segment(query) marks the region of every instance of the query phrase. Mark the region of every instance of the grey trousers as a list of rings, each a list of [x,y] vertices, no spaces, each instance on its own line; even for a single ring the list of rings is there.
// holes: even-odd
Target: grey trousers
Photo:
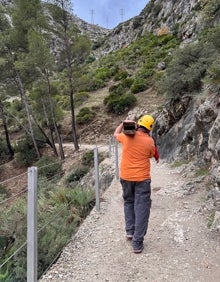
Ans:
[[[143,246],[143,241],[147,231],[151,205],[151,180],[148,179],[140,182],[127,181],[121,178],[120,181],[122,186],[124,203],[125,227],[126,233],[133,236],[132,242],[133,246],[137,248]]]

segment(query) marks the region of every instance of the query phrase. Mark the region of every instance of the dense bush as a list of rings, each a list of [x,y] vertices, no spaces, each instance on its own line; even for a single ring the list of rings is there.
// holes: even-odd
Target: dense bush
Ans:
[[[120,96],[114,93],[112,94],[111,94],[107,97],[104,100],[104,105],[106,106],[107,110],[107,111],[118,114],[121,114],[128,110],[135,105],[136,101],[136,97],[131,93],[120,95]]]
[[[134,81],[134,79],[132,78],[126,78],[122,80],[119,84],[111,86],[109,89],[109,93],[112,94],[121,95],[126,93],[130,88]]]
[[[81,109],[80,110],[77,116],[76,117],[76,122],[79,124],[87,124],[92,121],[95,115],[95,111],[94,113],[90,108],[86,107],[85,107]]]
[[[124,92],[125,94],[126,88],[123,87],[121,83],[120,84],[114,85],[109,88],[109,93],[111,94],[122,95]]]
[[[90,168],[94,167],[94,151],[92,150],[85,152],[82,157],[82,165],[84,166],[88,166]],[[98,155],[98,159],[99,163],[104,160],[106,156],[105,155],[104,153],[99,153]]]
[[[94,153],[91,149],[91,151],[88,151],[83,154],[82,159],[82,165],[88,166],[91,167],[94,165]]]
[[[146,90],[149,86],[146,79],[142,78],[138,78],[135,80],[134,81],[131,87],[131,92],[135,94],[136,93]]]
[[[202,79],[205,77],[208,66],[210,65],[214,58],[215,54],[214,50],[208,44],[196,43],[198,44],[192,43],[194,44],[188,45],[184,48],[177,50],[175,55],[167,70],[165,75],[159,84],[159,93],[165,93],[171,96],[182,95],[186,93],[197,91],[197,92],[201,89],[202,85]]]
[[[99,80],[99,79],[105,81],[106,81],[111,78],[112,74],[110,69],[106,67],[101,67],[103,68],[98,68],[95,72],[95,78]]]
[[[34,163],[33,162],[37,160],[37,156],[32,140],[29,138],[31,137],[26,137],[20,140],[15,148],[15,157],[17,162],[19,166],[23,167],[23,166],[25,167],[30,165]]]
[[[127,78],[128,74],[128,72],[126,71],[118,71],[114,76],[113,78],[115,82],[116,81],[117,81]]]
[[[65,183],[68,187],[73,187],[75,186],[75,182],[80,181],[84,175],[85,176],[88,172],[89,170],[87,166],[83,166],[79,167],[76,167],[72,172],[68,174],[66,178]]]
[[[134,81],[134,78],[129,77],[124,79],[121,81],[122,88],[123,87],[125,89],[130,89],[130,88]]]
[[[88,56],[87,60],[86,58],[86,63],[89,63],[87,64],[91,63],[97,59],[95,57],[90,55],[91,56]]]

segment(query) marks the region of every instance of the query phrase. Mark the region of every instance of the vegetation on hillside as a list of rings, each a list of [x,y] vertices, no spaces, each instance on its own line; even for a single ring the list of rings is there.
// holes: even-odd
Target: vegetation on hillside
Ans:
[[[7,9],[0,5],[0,125],[3,133],[0,139],[0,165],[14,158],[19,166],[25,167],[33,165],[45,168],[40,171],[39,192],[39,226],[40,230],[55,214],[62,210],[52,228],[48,226],[39,233],[39,276],[46,269],[68,241],[72,233],[88,212],[94,200],[94,196],[90,189],[86,190],[79,186],[79,181],[88,171],[92,162],[91,154],[87,154],[77,168],[72,169],[60,187],[60,182],[62,175],[62,165],[60,159],[65,158],[62,146],[62,123],[64,115],[71,114],[71,121],[74,145],[77,151],[77,138],[75,124],[83,125],[93,121],[96,117],[97,109],[83,105],[95,91],[104,87],[109,87],[109,95],[101,101],[106,114],[111,113],[117,115],[121,115],[136,105],[137,95],[151,87],[161,95],[165,95],[172,99],[177,99],[186,94],[190,96],[199,95],[205,82],[214,83],[219,86],[220,80],[220,24],[215,24],[220,8],[220,4],[214,0],[204,3],[204,19],[207,23],[195,42],[183,46],[176,34],[165,33],[159,36],[154,34],[146,34],[121,50],[116,51],[96,60],[91,50],[91,42],[85,37],[80,34],[78,28],[72,24],[68,13],[68,9],[64,12],[62,4],[69,5],[71,1],[46,1],[42,7],[41,1],[33,0],[20,1],[14,0],[15,6]],[[25,223],[26,209],[23,198],[1,213],[0,240],[0,263],[7,259],[25,239]],[[13,259],[0,273],[0,281],[21,281],[25,279],[25,250],[21,255]],[[4,201],[9,195],[6,187],[0,183],[0,201]],[[42,149],[46,143],[51,149],[52,157],[41,156]],[[6,248],[5,240],[13,239],[15,234],[16,239],[10,248]],[[19,132],[19,140],[11,140],[12,134]],[[153,10],[153,2],[147,7]],[[155,16],[158,11],[158,7],[154,7]],[[79,108],[78,113],[75,117],[75,108]],[[49,13],[42,13],[44,8]],[[211,24],[206,20],[211,17]],[[59,143],[59,149],[54,143]],[[202,9],[201,5],[196,9]]]
[[[38,169],[38,224],[37,228],[38,232],[38,277],[40,277],[49,266],[57,259],[63,248],[69,241],[72,235],[77,229],[82,220],[87,216],[94,204],[94,191],[93,187],[81,187],[80,182],[82,178],[89,170],[93,164],[93,152],[88,151],[81,155],[80,159],[72,165],[72,172],[64,179],[62,179],[63,172],[62,169],[62,162],[57,158],[45,156],[34,164]],[[0,265],[4,264],[7,259],[19,249],[21,248],[20,252],[13,256],[0,270],[0,281],[10,282],[21,281],[26,281],[27,272],[26,267],[27,263],[26,259],[27,255],[26,247],[27,217],[27,205],[25,196],[21,196],[4,210],[1,205],[0,222]],[[8,198],[7,187],[0,184],[0,202]]]

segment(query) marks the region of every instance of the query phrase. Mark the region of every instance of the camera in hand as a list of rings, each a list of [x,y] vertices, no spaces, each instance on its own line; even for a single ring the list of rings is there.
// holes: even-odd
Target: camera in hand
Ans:
[[[124,121],[123,124],[123,130],[124,134],[133,135],[136,133],[136,123],[133,121]]]

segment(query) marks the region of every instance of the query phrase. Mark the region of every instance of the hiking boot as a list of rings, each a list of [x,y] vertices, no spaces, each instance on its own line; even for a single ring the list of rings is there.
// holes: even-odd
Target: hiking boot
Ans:
[[[131,241],[133,237],[134,236],[130,234],[126,234],[126,236],[127,240]]]
[[[133,252],[137,254],[142,252],[144,248],[143,243],[142,241],[134,241],[133,239],[132,244],[133,248]]]
[[[144,248],[143,246],[137,249],[133,249],[133,252],[136,254],[142,253],[142,252]]]

